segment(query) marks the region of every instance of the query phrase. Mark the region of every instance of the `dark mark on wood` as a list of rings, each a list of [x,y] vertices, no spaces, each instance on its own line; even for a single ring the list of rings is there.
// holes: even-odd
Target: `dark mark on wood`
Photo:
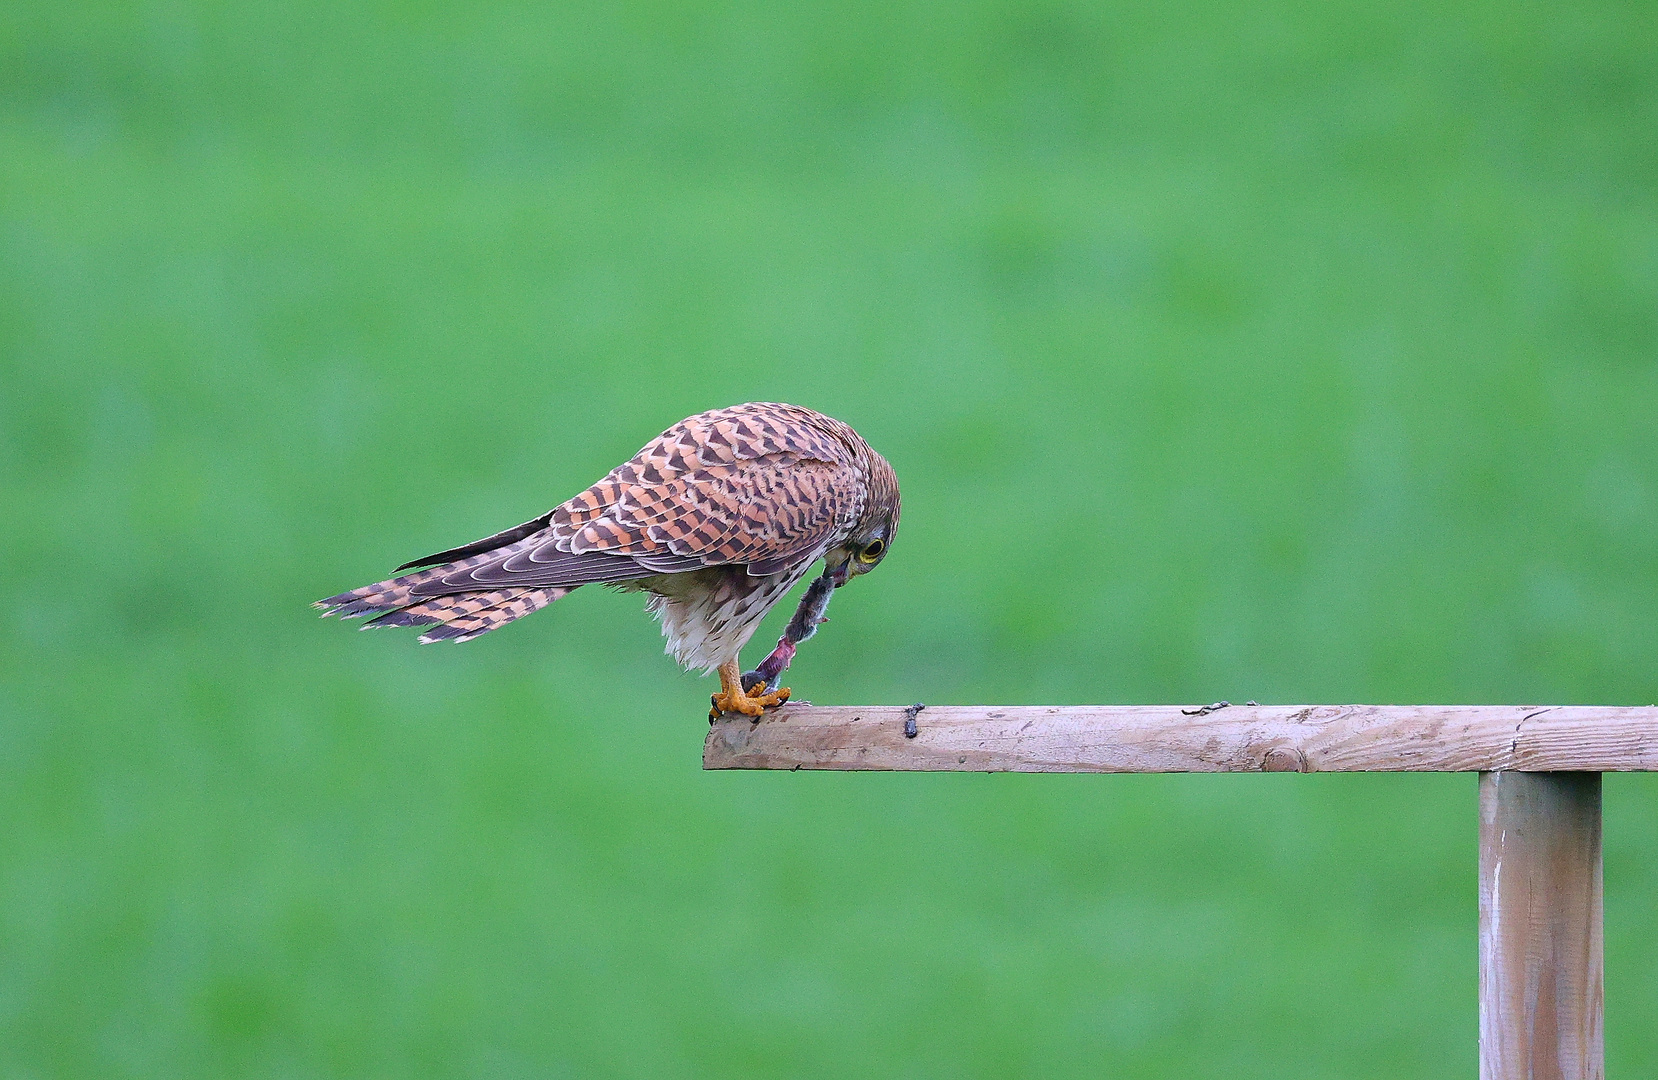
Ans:
[[[917,716],[926,706],[922,703],[917,703],[905,708],[905,715],[904,736],[908,739],[915,739],[918,733],[917,722]]]

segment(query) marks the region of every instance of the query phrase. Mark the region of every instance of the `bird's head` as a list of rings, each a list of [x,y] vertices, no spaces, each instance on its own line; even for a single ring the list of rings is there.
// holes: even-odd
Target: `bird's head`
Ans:
[[[886,460],[870,450],[872,460],[868,483],[869,496],[863,513],[848,539],[826,555],[825,573],[838,588],[854,577],[868,572],[884,559],[895,537],[900,517],[900,501],[896,477]]]

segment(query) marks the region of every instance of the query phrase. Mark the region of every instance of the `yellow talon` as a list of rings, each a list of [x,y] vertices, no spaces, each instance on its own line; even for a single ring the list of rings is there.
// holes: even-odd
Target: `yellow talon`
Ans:
[[[710,720],[716,720],[721,713],[732,712],[758,718],[765,708],[780,705],[790,698],[790,690],[786,688],[752,696],[743,690],[741,677],[736,660],[720,665],[718,671],[721,681],[721,691],[711,696]]]

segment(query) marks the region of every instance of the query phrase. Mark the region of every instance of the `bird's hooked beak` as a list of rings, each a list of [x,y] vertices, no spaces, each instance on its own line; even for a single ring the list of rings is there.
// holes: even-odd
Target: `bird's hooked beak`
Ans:
[[[823,576],[831,581],[835,588],[839,588],[847,583],[854,574],[853,562],[848,555],[842,552],[838,561],[831,560],[827,563]]]

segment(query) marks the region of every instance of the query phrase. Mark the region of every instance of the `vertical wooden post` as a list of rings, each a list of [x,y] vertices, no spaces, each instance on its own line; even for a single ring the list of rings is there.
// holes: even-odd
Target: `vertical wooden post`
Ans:
[[[1531,773],[1504,771],[1480,773],[1480,1080],[1603,1080],[1603,925],[1600,773]]]

